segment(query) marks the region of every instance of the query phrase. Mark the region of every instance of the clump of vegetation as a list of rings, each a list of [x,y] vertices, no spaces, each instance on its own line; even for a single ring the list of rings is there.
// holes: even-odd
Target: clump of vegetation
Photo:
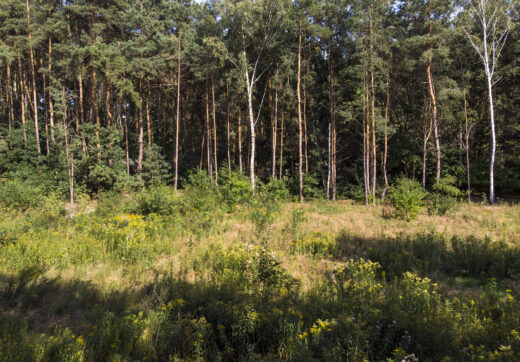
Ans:
[[[327,230],[341,212],[364,207],[348,203],[320,201],[317,206],[283,204],[283,184],[264,185],[242,201],[224,202],[228,181],[221,180],[218,189],[207,175],[192,175],[185,192],[176,193],[170,188],[162,187],[119,196],[108,193],[98,199],[96,212],[80,209],[65,217],[63,203],[52,194],[42,196],[43,204],[19,210],[0,204],[0,306],[0,360],[217,360],[400,360],[404,358],[426,360],[515,359],[520,353],[518,282],[520,275],[520,249],[507,241],[434,233],[370,237],[349,231],[337,233]],[[371,216],[366,222],[400,223]],[[287,236],[294,244],[278,244]],[[245,212],[251,223],[243,223]],[[252,210],[263,211],[254,216]]]
[[[419,183],[410,179],[402,177],[395,181],[390,190],[389,195],[389,199],[395,210],[395,215],[400,218],[404,219],[408,221],[413,220],[422,210],[425,204],[424,202],[425,194]]]
[[[456,181],[455,177],[451,176],[447,176],[438,180],[432,187],[433,191],[428,197],[428,213],[433,214],[444,215],[449,212],[455,210],[458,204],[458,200],[462,195],[461,191],[454,185]]]
[[[291,250],[296,253],[303,254],[309,254],[317,258],[323,258],[335,254],[336,250],[335,235],[332,233],[315,232],[297,239],[296,241],[290,243]]]

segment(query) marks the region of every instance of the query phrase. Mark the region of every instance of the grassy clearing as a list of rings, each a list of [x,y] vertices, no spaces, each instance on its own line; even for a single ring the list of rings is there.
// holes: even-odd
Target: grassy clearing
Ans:
[[[202,181],[181,195],[164,188],[132,195],[105,197],[95,202],[85,200],[72,208],[52,198],[20,209],[5,204],[0,221],[0,360],[237,360],[264,358],[274,360],[401,360],[407,355],[409,360],[514,360],[520,354],[520,304],[517,299],[520,291],[520,210],[518,206],[461,205],[456,211],[443,216],[423,215],[409,222],[390,217],[388,206],[368,207],[349,202],[310,201],[302,205],[281,201],[270,192],[229,202],[235,192],[222,197]]]

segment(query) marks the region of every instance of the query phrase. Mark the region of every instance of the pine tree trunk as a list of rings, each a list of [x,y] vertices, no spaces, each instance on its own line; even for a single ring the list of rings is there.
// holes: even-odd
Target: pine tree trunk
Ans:
[[[11,131],[13,127],[14,119],[13,98],[13,90],[11,77],[11,73],[10,62],[7,62],[6,68],[7,74],[7,98],[6,102],[8,106],[8,127],[9,131]]]
[[[30,15],[29,0],[26,0],[26,13],[28,25],[28,38],[30,53],[30,65],[32,80],[33,101],[34,111],[34,116],[35,138],[36,146],[38,157],[38,162],[40,162],[41,152],[39,136],[38,111],[38,103],[37,94],[36,79],[35,62],[32,41],[31,24]]]
[[[328,61],[329,65],[329,92],[330,114],[331,136],[331,164],[330,168],[331,178],[330,176],[331,184],[332,200],[336,200],[336,137],[335,98],[334,81],[335,79],[332,55],[329,47],[329,57]]]
[[[387,171],[386,164],[387,166],[388,148],[388,126],[389,118],[390,96],[390,69],[387,72],[387,79],[386,86],[387,90],[386,99],[385,113],[384,120],[385,118],[384,133],[384,144],[383,165],[383,169],[384,187],[381,194],[381,201],[384,202],[387,189],[388,189],[388,182]]]
[[[62,87],[62,104],[64,112],[63,115],[63,124],[65,143],[65,147],[67,164],[69,187],[69,200],[71,204],[74,204],[74,170],[73,155],[70,151],[69,142],[69,137],[67,123],[66,119],[67,119],[66,111],[65,98],[65,89],[66,88]]]
[[[177,190],[178,184],[178,163],[179,141],[180,114],[180,104],[181,70],[181,63],[182,59],[181,50],[181,41],[182,31],[179,31],[178,42],[178,53],[177,76],[177,98],[176,117],[175,140],[174,170],[174,189]]]
[[[303,119],[304,141],[304,147],[305,169],[305,174],[308,174],[309,170],[308,148],[308,142],[307,121],[307,101],[306,92],[305,79],[304,77],[303,84]],[[308,65],[307,67],[307,74],[308,72]]]
[[[272,127],[272,175],[271,175],[274,180],[276,177],[276,155],[277,139],[278,107],[278,85],[275,85],[274,94],[274,115]],[[274,78],[277,78],[278,72],[278,68],[277,66],[276,77]]]
[[[215,172],[215,185],[218,185],[218,172],[217,149],[217,134],[216,113],[215,94],[214,79],[213,72],[211,72],[211,81],[212,103],[212,108],[213,130],[213,153]]]
[[[373,28],[373,21],[372,16],[370,16],[369,25],[370,49],[370,81],[371,113],[371,135],[372,139],[371,146],[371,164],[372,168],[371,183],[371,187],[372,203],[375,204],[376,200],[377,162],[376,139],[375,106],[375,98],[374,71],[374,51]]]
[[[127,111],[128,105],[126,100],[124,100],[124,127],[125,147],[125,153],[126,169],[127,175],[130,175],[130,168],[129,149],[129,141],[128,132],[129,134],[128,125],[128,113]]]
[[[138,126],[138,160],[137,171],[138,179],[141,180],[142,166],[144,147],[144,136],[143,113],[143,106],[142,87],[142,83],[143,77],[141,77],[139,84],[139,99],[140,103],[138,113],[139,111]]]
[[[430,121],[429,123],[429,127],[424,127],[424,130],[423,135],[424,133],[423,142],[423,157],[422,178],[422,187],[424,191],[426,188],[426,175],[427,157],[428,151],[427,147],[429,139],[430,138],[433,127],[433,123],[432,114],[430,110],[430,108],[428,108],[428,116]],[[431,99],[430,101],[430,106],[431,104]]]
[[[282,109],[281,122],[281,126],[280,145],[280,149],[279,168],[279,179],[281,180],[283,176],[283,156],[284,142],[283,144],[284,138],[284,123],[285,113],[285,109]]]
[[[209,100],[208,79],[206,74],[206,121],[207,151],[207,160],[208,172],[210,180],[213,180],[212,166],[211,155],[211,135],[209,113]]]
[[[24,92],[25,88],[25,80],[22,73],[22,67],[20,58],[18,56],[17,60],[18,64],[19,78],[20,100],[21,114],[22,125],[24,145],[24,148],[27,147],[27,143],[26,122],[25,106],[26,104],[26,95]]]
[[[238,142],[239,162],[239,171],[242,176],[243,172],[243,164],[242,159],[243,161],[242,152],[242,136],[241,115],[241,106],[240,102],[241,98],[239,96],[238,103]]]
[[[54,130],[54,111],[53,98],[51,94],[51,92],[50,91],[48,95],[49,109],[49,116],[50,130],[51,144],[54,148],[55,141]],[[49,76],[51,76],[52,72],[52,42],[51,37],[49,37],[48,44],[48,68]]]
[[[231,174],[231,153],[230,132],[230,105],[229,84],[227,80],[226,82],[226,96],[227,100],[226,109],[226,117],[227,149],[227,154],[228,172],[229,177]]]
[[[151,82],[147,81],[147,93],[145,107],[146,114],[147,134],[147,146],[150,150],[152,146],[152,131],[153,133],[150,111],[151,94],[150,83]]]

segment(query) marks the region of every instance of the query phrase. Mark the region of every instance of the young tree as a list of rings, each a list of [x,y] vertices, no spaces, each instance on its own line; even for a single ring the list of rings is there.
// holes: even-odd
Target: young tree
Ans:
[[[495,117],[493,99],[493,87],[496,81],[494,79],[496,69],[498,65],[499,58],[506,42],[510,27],[509,18],[505,9],[507,2],[503,2],[491,0],[470,0],[467,6],[467,10],[475,26],[480,29],[480,36],[473,35],[468,29],[465,29],[465,33],[468,40],[479,56],[483,64],[487,87],[488,95],[491,137],[490,154],[490,171],[489,202],[491,205],[495,203],[495,189],[494,174],[496,142]]]

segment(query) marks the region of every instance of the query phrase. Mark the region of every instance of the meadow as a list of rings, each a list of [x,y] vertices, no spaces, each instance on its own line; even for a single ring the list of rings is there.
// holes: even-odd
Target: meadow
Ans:
[[[75,205],[66,204],[54,194],[45,195],[27,182],[3,181],[0,194],[0,361],[69,361],[200,360],[223,361],[247,360],[396,361],[511,361],[520,359],[520,206],[504,203],[492,206],[457,201],[457,205],[444,213],[428,213],[426,205],[412,218],[399,218],[391,205],[366,206],[352,200],[326,201],[318,198],[301,203],[293,202],[281,180],[262,185],[253,195],[246,178],[223,176],[217,189],[205,175],[193,175],[182,193],[163,186],[128,193],[100,194],[96,199],[80,195]]]

